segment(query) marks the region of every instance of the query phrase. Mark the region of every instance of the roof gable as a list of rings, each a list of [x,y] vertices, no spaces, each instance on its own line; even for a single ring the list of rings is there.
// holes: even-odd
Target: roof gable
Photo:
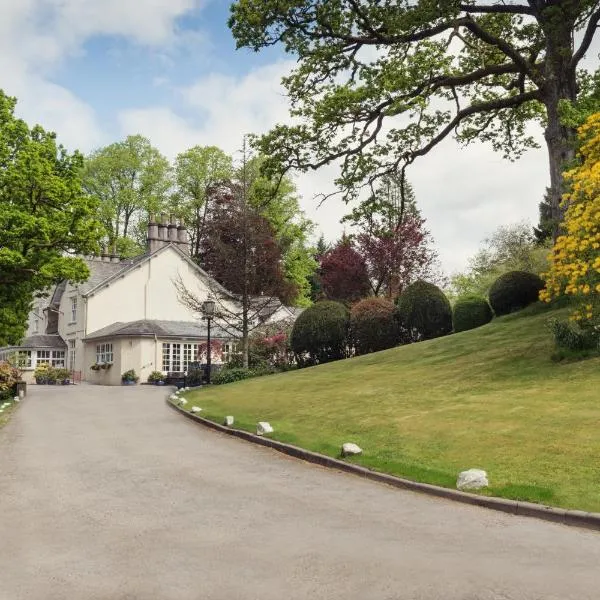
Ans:
[[[170,249],[184,262],[191,266],[200,277],[210,283],[211,289],[217,289],[225,296],[233,299],[236,297],[215,280],[198,265],[186,254],[174,244],[168,244],[149,254],[144,254],[130,261],[125,265],[122,263],[112,263],[96,261],[89,261],[88,264],[91,274],[89,280],[79,287],[80,293],[84,296],[91,296],[101,292],[103,288],[118,278],[126,277],[136,268]]]

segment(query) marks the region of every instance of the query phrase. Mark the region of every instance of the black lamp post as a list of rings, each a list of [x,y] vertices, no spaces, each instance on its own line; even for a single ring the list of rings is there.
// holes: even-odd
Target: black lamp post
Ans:
[[[207,384],[211,384],[211,321],[214,317],[215,309],[215,302],[212,300],[206,300],[202,305],[203,319],[206,320],[208,325],[207,330]]]

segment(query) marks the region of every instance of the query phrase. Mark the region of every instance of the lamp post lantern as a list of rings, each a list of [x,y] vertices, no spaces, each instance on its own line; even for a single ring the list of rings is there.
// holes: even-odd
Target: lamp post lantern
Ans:
[[[206,300],[202,305],[203,319],[207,320],[207,384],[211,384],[211,321],[214,317],[215,309],[215,302],[212,300]]]

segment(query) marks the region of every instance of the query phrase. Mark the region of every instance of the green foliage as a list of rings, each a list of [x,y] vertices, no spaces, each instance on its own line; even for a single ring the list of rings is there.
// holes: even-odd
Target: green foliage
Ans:
[[[124,382],[138,382],[139,378],[136,374],[135,370],[134,369],[130,369],[122,374],[121,379]]]
[[[154,371],[149,374],[148,379],[148,383],[156,383],[160,381],[164,381],[164,377],[165,377],[162,372],[158,371]]]
[[[70,154],[61,146],[57,145],[55,134],[47,132],[38,126],[31,128],[23,121],[14,116],[15,100],[0,92],[0,282],[0,346],[17,344],[25,333],[27,317],[34,296],[65,279],[75,282],[85,281],[89,273],[84,261],[72,256],[90,254],[97,250],[102,233],[101,225],[95,218],[97,206],[94,200],[83,193],[80,176],[83,160],[79,153]]]
[[[0,361],[0,400],[4,400],[14,395],[14,386],[21,378],[19,370],[8,362],[4,361]]]
[[[99,216],[104,226],[107,241],[110,248],[122,238],[130,238],[142,245],[145,243],[147,218],[148,214],[155,214],[165,209],[169,190],[171,186],[171,168],[168,161],[157,149],[153,147],[148,139],[140,135],[135,135],[97,150],[86,158],[83,174],[84,187],[89,196],[95,200],[99,207]]]
[[[592,355],[597,355],[600,350],[600,334],[599,330],[592,326],[583,327],[577,322],[570,320],[561,320],[554,318],[548,320],[547,324],[554,337],[556,347],[556,351],[553,357],[556,360],[561,360],[569,358],[585,358]]]
[[[454,275],[451,280],[452,294],[457,297],[470,295],[487,296],[491,286],[498,277],[510,271],[527,271],[538,275],[546,271],[548,267],[549,240],[541,244],[536,237],[536,234],[528,223],[523,222],[511,225],[499,227],[490,237],[485,239],[482,248],[469,261],[469,266],[466,272]],[[546,234],[540,231],[542,238]]]
[[[382,350],[395,346],[399,342],[398,322],[396,318],[396,309],[393,303],[383,298],[377,297],[372,297],[360,301],[351,308],[350,319],[350,327],[352,343],[357,354],[365,354]]]
[[[255,370],[240,367],[228,368],[227,367],[222,369],[219,373],[212,378],[212,383],[216,385],[221,385],[235,382],[257,376],[257,374]]]
[[[407,333],[410,340],[415,341],[430,339],[446,335],[452,332],[452,311],[449,301],[442,291],[435,285],[422,281],[417,281],[406,288],[399,297],[397,301],[398,311],[401,326]]]
[[[476,328],[489,323],[492,319],[493,314],[489,304],[486,298],[478,296],[466,296],[457,299],[453,307],[453,325],[455,333]]]
[[[306,218],[300,207],[298,194],[295,186],[291,179],[284,177],[281,181],[268,178],[261,174],[261,168],[265,160],[263,156],[250,158],[246,166],[246,175],[250,181],[249,192],[249,204],[258,210],[261,215],[267,219],[272,228],[283,258],[283,268],[285,279],[297,290],[296,295],[291,301],[293,306],[305,307],[311,304],[311,289],[310,280],[318,267],[308,240],[314,229],[314,223]]]
[[[532,122],[546,126],[559,137],[549,150],[556,172],[560,172],[560,152],[568,143],[572,130],[559,124],[558,100],[575,100],[578,94],[577,69],[595,34],[596,0],[557,0],[550,2],[451,1],[309,0],[237,0],[232,4],[229,24],[238,45],[258,51],[278,44],[295,59],[295,68],[283,82],[292,107],[290,123],[278,125],[255,143],[269,159],[267,166],[272,172],[313,169],[340,160],[341,172],[337,182],[347,198],[357,198],[360,187],[424,155],[452,134],[462,143],[480,139],[510,158],[519,157],[526,149],[539,146],[528,125]],[[552,183],[558,193],[558,180]],[[588,35],[581,34],[588,27]]]
[[[522,271],[511,271],[499,277],[493,284],[490,289],[489,296],[489,301],[492,308],[497,316],[504,315],[524,308],[538,300],[540,291],[544,288],[544,283],[542,279],[533,273]]]
[[[192,258],[197,259],[199,254],[199,244],[202,237],[204,225],[208,208],[208,195],[210,188],[222,181],[230,180],[233,175],[233,166],[232,159],[219,148],[214,146],[197,146],[177,155],[174,168],[174,180],[176,189],[172,199],[171,208],[187,225],[190,238]]]
[[[324,363],[347,357],[349,318],[348,310],[343,304],[332,301],[321,301],[308,308],[298,316],[294,324],[292,331],[290,343],[299,365],[304,366]]]

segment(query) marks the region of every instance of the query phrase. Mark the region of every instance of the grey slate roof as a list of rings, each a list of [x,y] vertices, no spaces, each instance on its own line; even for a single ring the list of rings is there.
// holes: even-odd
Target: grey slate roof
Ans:
[[[103,283],[112,278],[120,272],[126,270],[142,259],[147,255],[143,255],[131,260],[124,260],[119,263],[111,263],[88,259],[85,261],[90,271],[90,276],[87,281],[79,285],[79,291],[84,295]]]
[[[180,338],[203,339],[207,338],[207,326],[203,323],[183,321],[153,320],[140,320],[126,323],[120,322],[115,323],[87,335],[85,339],[87,341],[103,338],[114,337],[152,337],[156,336],[160,338]],[[211,337],[225,339],[231,339],[231,336],[221,328],[211,324]]]
[[[17,348],[27,349],[48,348],[62,350],[67,348],[66,342],[58,335],[38,334],[40,335],[33,335],[25,338]]]

